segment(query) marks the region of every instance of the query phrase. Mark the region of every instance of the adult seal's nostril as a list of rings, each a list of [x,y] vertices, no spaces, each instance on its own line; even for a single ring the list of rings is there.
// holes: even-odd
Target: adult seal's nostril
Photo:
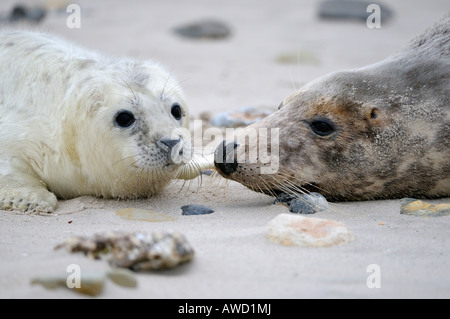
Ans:
[[[216,148],[214,156],[214,163],[219,172],[227,176],[236,171],[238,165],[235,151],[238,145],[235,141],[227,144],[225,139],[220,145]]]
[[[157,141],[157,145],[162,149],[165,150],[170,153],[171,151],[181,140],[180,138],[178,139],[172,139],[164,137]]]

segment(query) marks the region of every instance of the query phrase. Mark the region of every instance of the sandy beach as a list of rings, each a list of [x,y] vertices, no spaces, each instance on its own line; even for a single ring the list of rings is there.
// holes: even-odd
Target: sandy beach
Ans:
[[[104,260],[91,260],[80,254],[71,254],[64,250],[54,250],[55,246],[71,236],[86,236],[105,231],[178,231],[184,234],[195,251],[193,260],[174,269],[134,274],[139,284],[136,288],[126,288],[107,281],[101,294],[94,298],[253,298],[286,299],[315,298],[450,298],[450,236],[450,216],[427,218],[400,214],[400,200],[394,200],[330,203],[330,209],[313,216],[344,223],[356,238],[352,242],[325,248],[288,247],[268,241],[266,224],[277,215],[290,212],[286,206],[274,204],[274,198],[253,192],[238,183],[226,181],[220,176],[204,176],[189,182],[177,181],[156,197],[138,200],[113,200],[85,197],[59,201],[56,213],[48,216],[0,211],[0,298],[93,298],[64,288],[50,289],[29,283],[34,277],[65,273],[68,265],[77,263],[85,273],[107,271],[110,267]],[[198,118],[202,112],[217,113],[249,106],[276,109],[282,100],[305,83],[329,72],[360,67],[379,61],[406,45],[408,41],[450,11],[448,0],[418,1],[404,0],[386,3],[394,14],[377,29],[369,29],[364,21],[321,19],[317,14],[320,1],[279,0],[217,1],[197,0],[150,1],[80,0],[81,28],[68,28],[65,1],[20,1],[25,4],[43,4],[50,10],[41,22],[20,27],[48,31],[83,46],[113,56],[125,56],[158,61],[178,79],[185,93],[192,118]],[[231,30],[230,36],[223,39],[203,40],[184,38],[174,32],[174,28],[203,19],[213,19],[224,22]],[[159,222],[123,219],[116,211],[124,208],[141,209],[169,216],[172,220]],[[181,205],[200,204],[215,209],[211,215],[181,216]],[[379,288],[368,288],[368,265],[379,265],[381,279]],[[7,14],[17,2],[9,0],[0,3],[0,14]],[[434,204],[450,202],[449,198],[427,201]]]

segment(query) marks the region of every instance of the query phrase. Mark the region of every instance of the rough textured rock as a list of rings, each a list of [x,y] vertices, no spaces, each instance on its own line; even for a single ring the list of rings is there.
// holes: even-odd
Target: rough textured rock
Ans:
[[[280,214],[270,221],[267,225],[268,234],[267,236],[272,242],[279,243],[286,246],[326,247],[340,244],[352,241],[354,237],[344,224],[335,221],[290,214]]]
[[[153,270],[158,269],[171,268],[188,261],[192,259],[194,252],[192,248],[183,235],[177,232],[164,232],[148,234],[144,233],[135,233],[109,232],[108,233],[96,234],[90,238],[82,237],[75,237],[69,238],[63,243],[54,248],[57,249],[64,247],[70,252],[83,252],[90,257],[96,259],[105,254],[110,256],[108,260],[111,266],[127,268],[137,271],[142,270]]]
[[[436,217],[450,215],[450,203],[438,204],[431,204],[420,200],[409,198],[403,198],[400,202],[401,207],[400,208],[400,214],[412,215],[416,216],[425,217]]]

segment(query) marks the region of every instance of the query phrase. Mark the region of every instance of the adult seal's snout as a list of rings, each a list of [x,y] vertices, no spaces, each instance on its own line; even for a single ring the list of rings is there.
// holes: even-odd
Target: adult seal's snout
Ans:
[[[220,174],[227,176],[231,174],[236,171],[238,165],[236,157],[235,151],[238,146],[236,142],[231,142],[227,144],[225,139],[215,150],[214,163]]]

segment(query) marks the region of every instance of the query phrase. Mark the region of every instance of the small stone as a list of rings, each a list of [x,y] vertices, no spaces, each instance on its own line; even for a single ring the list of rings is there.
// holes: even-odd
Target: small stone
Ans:
[[[22,5],[16,5],[12,10],[10,14],[9,19],[10,21],[14,22],[22,20],[27,20],[31,22],[39,22],[45,17],[46,13],[46,12],[45,8],[37,7],[26,7]]]
[[[297,214],[313,214],[317,212],[321,212],[327,210],[329,206],[327,201],[325,197],[318,193],[312,192],[308,194],[295,195],[286,193],[282,193],[278,194],[273,204],[281,204],[289,207],[290,212]]]
[[[211,112],[207,111],[206,111],[199,113],[199,119],[203,121],[208,122],[211,120]]]
[[[350,19],[359,20],[366,22],[367,18],[373,13],[371,11],[367,12],[367,7],[371,4],[378,4],[380,7],[380,16],[382,23],[388,19],[392,16],[392,10],[384,4],[378,3],[372,1],[338,0],[326,0],[319,3],[318,13],[319,17],[323,18],[334,19],[342,19],[346,20]]]
[[[211,125],[217,127],[235,128],[240,127],[245,127],[252,124],[257,122],[262,119],[274,112],[268,109],[261,109],[254,107],[246,107],[237,110],[224,112],[218,114],[213,117],[210,122]]]
[[[188,204],[190,205],[185,205],[181,207],[182,211],[182,215],[196,215],[209,214],[214,212],[214,210],[206,206],[193,204]]]
[[[79,286],[78,288],[76,282],[72,283],[74,286],[70,288],[67,282],[68,278],[68,274],[55,275],[38,277],[31,279],[31,284],[39,284],[48,289],[54,289],[58,287],[64,287],[71,290],[75,291],[75,292],[92,296],[97,296],[102,292],[105,280],[105,275],[102,273],[95,273],[89,274],[81,273],[80,278]]]
[[[411,198],[403,198],[400,202],[401,207],[400,208],[400,214],[411,215],[422,217],[438,217],[443,216],[450,215],[450,203],[438,204],[432,204],[419,200]]]
[[[313,214],[317,212],[321,212],[328,209],[328,203],[326,199],[321,194],[312,192],[313,193],[300,195],[299,197],[294,199],[290,202],[289,207],[290,212],[297,214]]]
[[[175,33],[185,37],[197,39],[220,39],[228,37],[231,33],[230,29],[225,23],[215,20],[206,20],[202,21],[195,22],[182,26],[178,27],[174,29]]]
[[[110,271],[107,272],[107,276],[115,283],[118,285],[125,287],[133,288],[137,286],[137,281],[132,271],[122,268],[115,268]]]
[[[280,214],[270,221],[267,225],[268,234],[267,237],[273,242],[281,244],[285,246],[326,247],[346,243],[352,241],[354,237],[344,224],[335,221],[290,214]]]
[[[274,203],[275,204],[281,204],[286,206],[289,207],[291,202],[296,198],[296,196],[292,194],[285,193],[281,193],[276,196]]]
[[[210,176],[214,174],[215,170],[211,169],[204,169],[206,170],[202,170],[200,173],[203,175]]]
[[[166,214],[163,214],[147,210],[140,209],[136,208],[124,208],[115,211],[115,213],[123,219],[132,220],[152,222],[162,222],[175,221],[175,218]]]
[[[284,64],[307,65],[316,65],[320,64],[320,62],[316,55],[314,53],[307,51],[300,51],[300,50],[296,52],[291,52],[280,54],[276,57],[276,61],[279,63]]]

